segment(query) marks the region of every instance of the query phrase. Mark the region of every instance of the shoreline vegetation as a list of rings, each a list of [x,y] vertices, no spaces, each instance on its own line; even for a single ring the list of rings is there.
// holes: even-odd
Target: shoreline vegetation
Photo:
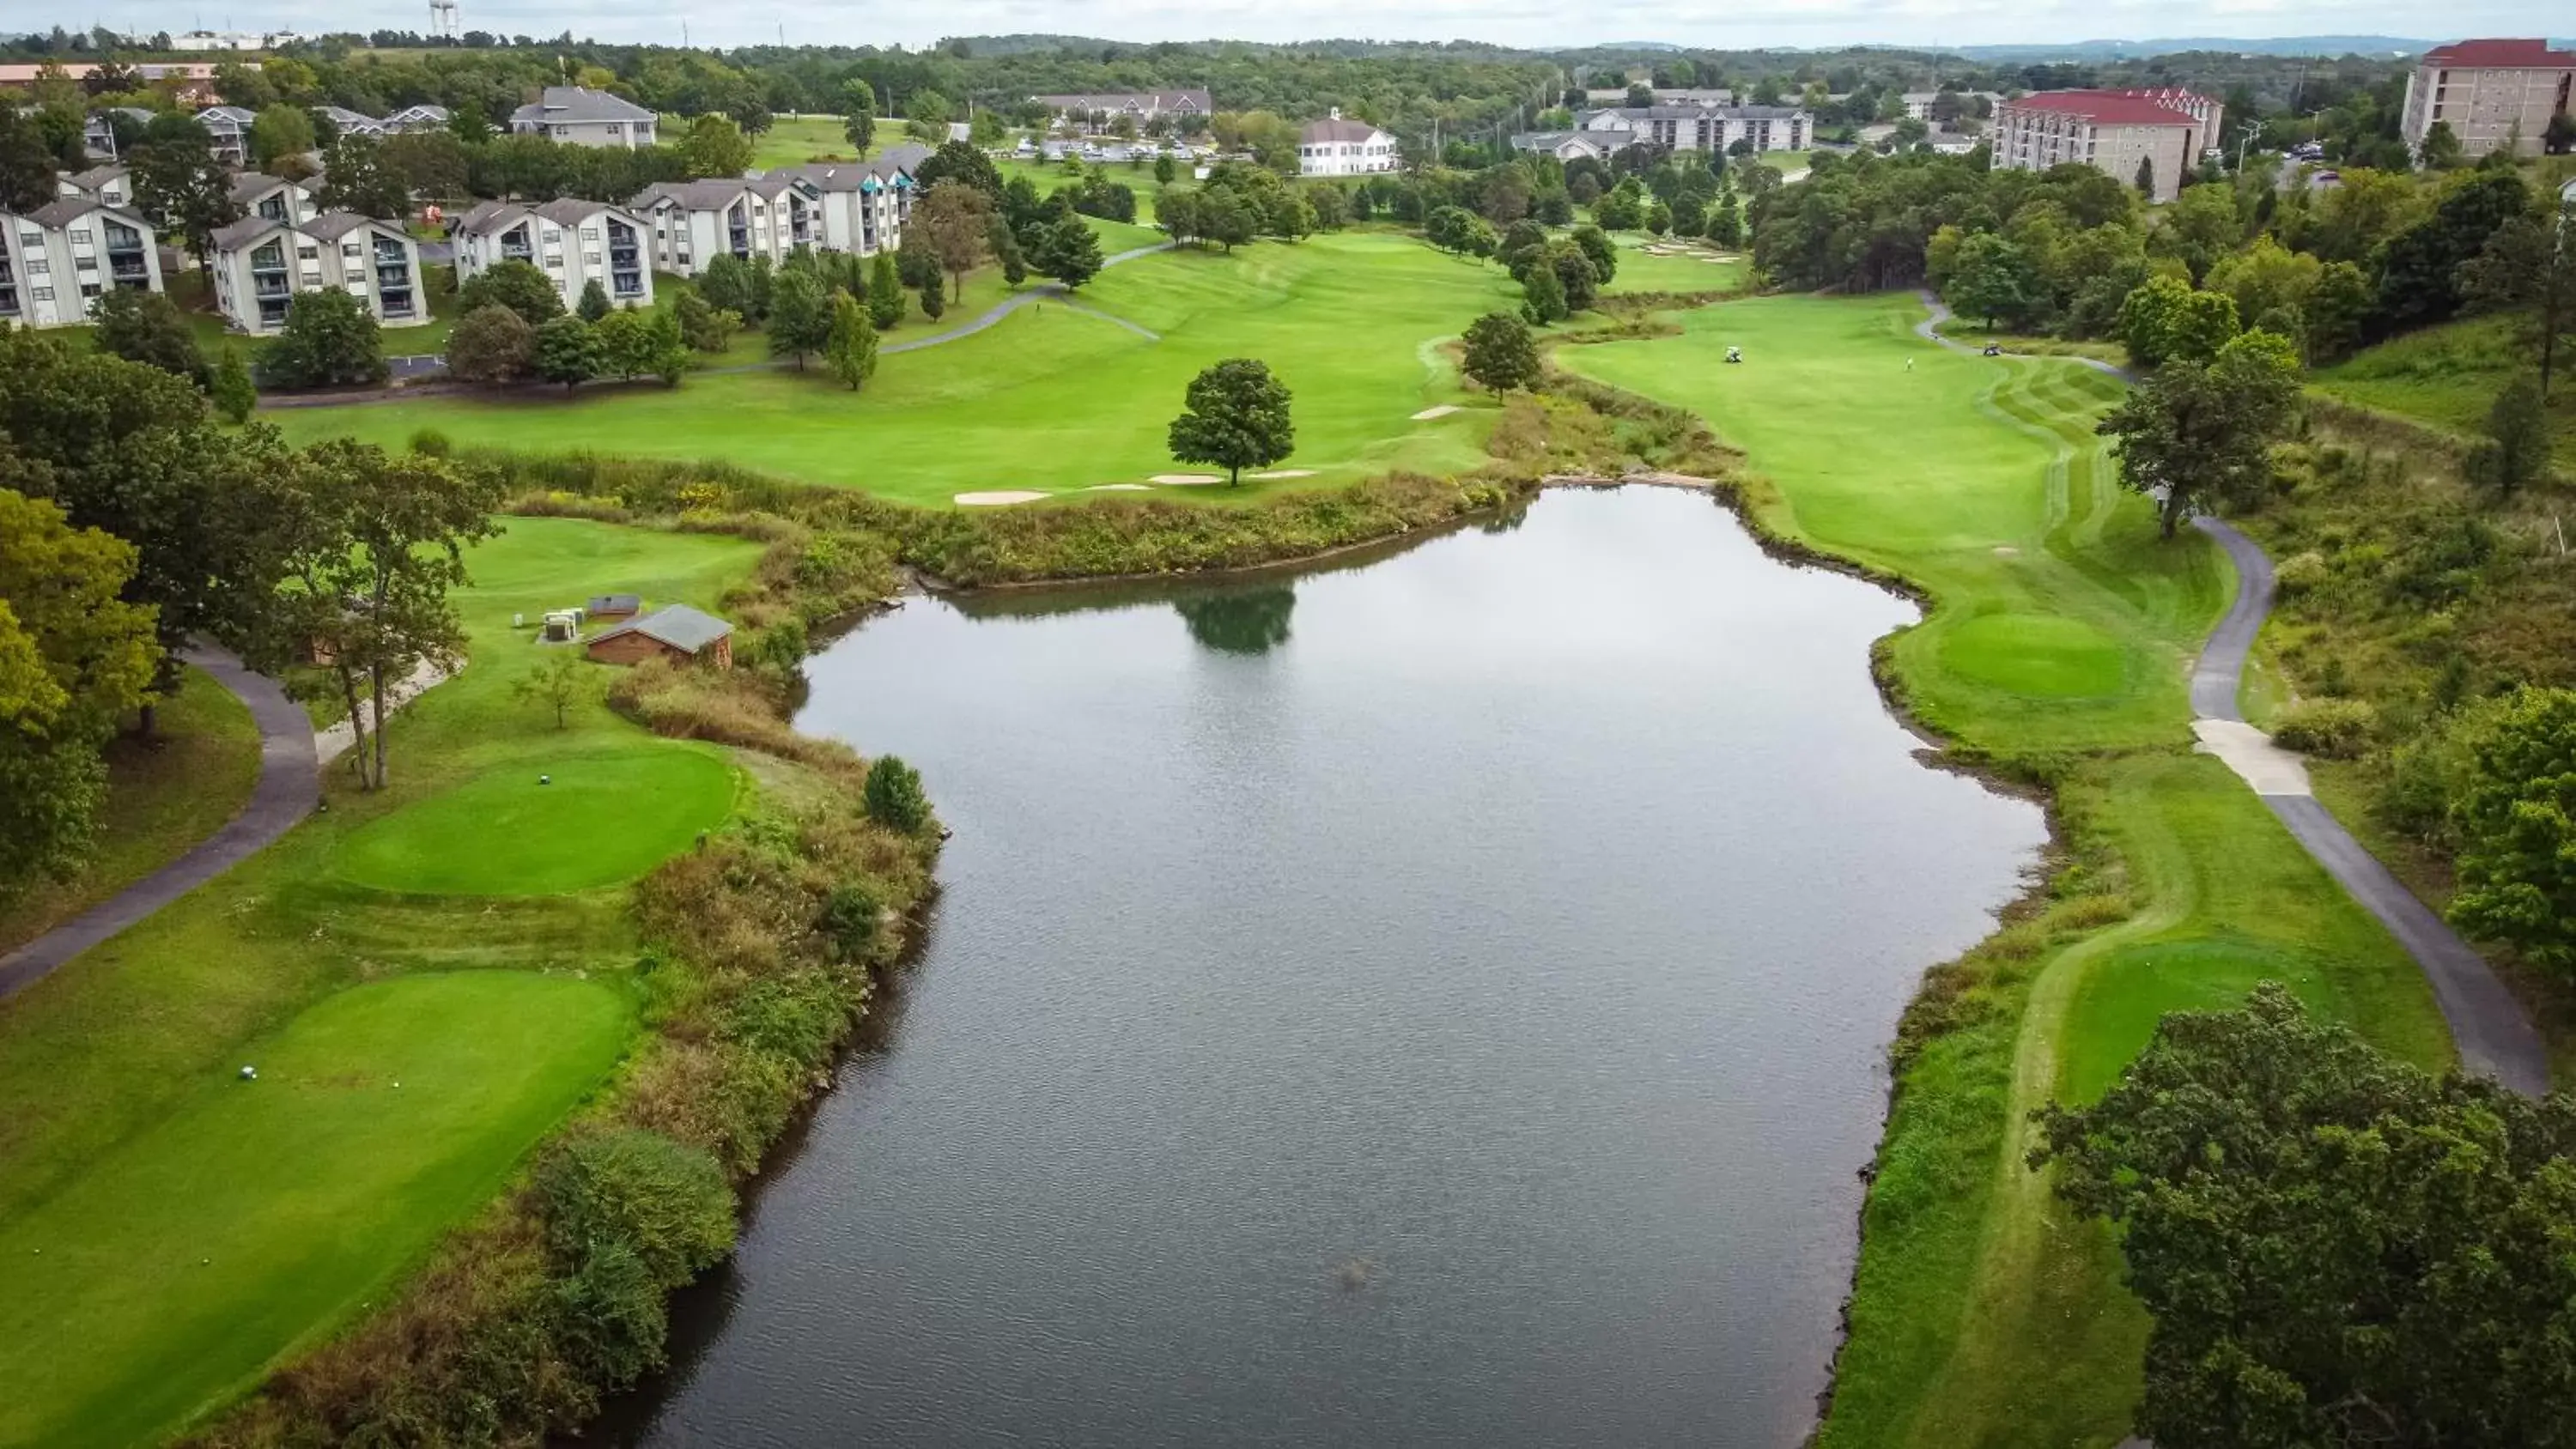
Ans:
[[[729,598],[752,658],[787,672],[820,640],[900,591],[907,572],[932,589],[972,592],[1290,567],[1357,550],[1399,546],[1528,500],[1544,487],[1663,482],[1706,488],[1774,556],[1867,579],[1915,601],[1926,620],[1878,641],[1871,666],[1890,711],[1955,767],[2045,803],[2052,837],[2045,873],[1970,952],[1928,969],[1891,1042],[1889,1117],[1862,1211],[1863,1248],[1819,1432],[1822,1444],[1954,1443],[2086,1373],[2111,1370],[2052,1421],[2051,1431],[2112,1432],[2124,1420],[2145,1320],[2119,1285],[2108,1233],[2059,1213],[2006,1151],[2014,1108],[2107,1087],[2121,1054],[2046,1052],[2034,1078],[2025,1040],[2045,1012],[2051,1029],[2141,1039],[2168,1001],[2092,1002],[2085,965],[2221,949],[2220,982],[2282,974],[2419,1061],[2445,1051],[2410,964],[2378,943],[2347,900],[2319,898],[2288,841],[2261,840],[2253,887],[2229,890],[2195,856],[2271,829],[2242,785],[2185,752],[2187,716],[2165,699],[2107,720],[2045,710],[2035,732],[1978,728],[1925,650],[1955,591],[1909,567],[1906,551],[1857,547],[1804,526],[1802,500],[1720,440],[1702,413],[1591,377],[1554,369],[1539,392],[1503,398],[1481,466],[1452,479],[1398,471],[1332,490],[1275,492],[1227,508],[1119,497],[977,512],[927,510],[725,464],[458,449],[458,457],[505,473],[512,514],[744,537],[765,544],[751,588]],[[433,1423],[502,1343],[533,1356],[537,1369],[476,1400],[502,1425],[568,1427],[658,1359],[665,1294],[724,1249],[668,1255],[628,1307],[631,1342],[603,1345],[563,1307],[600,1287],[548,1237],[566,1162],[585,1150],[616,1156],[649,1130],[712,1158],[722,1186],[746,1180],[810,1094],[908,936],[903,921],[927,893],[935,842],[818,828],[811,816],[751,828],[668,863],[636,887],[657,983],[648,1052],[541,1155],[531,1178],[441,1249],[399,1301],[295,1366],[193,1443],[266,1446],[348,1434],[376,1413]],[[614,704],[661,735],[734,745],[773,758],[846,818],[866,775],[845,748],[794,734],[785,693],[747,672],[740,686],[651,667],[620,681]],[[870,880],[880,928],[843,959],[820,937],[789,995],[835,1027],[768,1044],[756,1062],[713,1045],[765,991],[706,902],[734,898],[746,913],[815,911],[822,880],[845,867]],[[2079,474],[2076,526],[2097,545],[2111,509],[2105,461],[2055,417],[2101,405],[2108,385],[2039,373],[2019,398],[1977,398],[1983,421],[2009,420]],[[2154,616],[2157,659],[2186,659],[2218,607],[2220,577],[2204,559]],[[1605,328],[1560,336],[1557,355],[1697,331],[1644,297]],[[2032,1335],[2065,1335],[2063,1363],[2042,1382],[1997,1396],[1965,1380],[2026,1367]],[[2289,940],[2303,931],[2361,957],[2350,978]],[[2301,898],[2292,928],[2258,924],[2273,890]],[[1979,1340],[1963,1304],[1996,1320]]]

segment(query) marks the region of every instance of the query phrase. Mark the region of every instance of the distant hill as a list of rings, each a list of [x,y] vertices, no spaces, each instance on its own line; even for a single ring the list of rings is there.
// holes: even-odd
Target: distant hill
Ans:
[[[2442,42],[2381,35],[2329,35],[2325,36],[2252,38],[2202,37],[2135,40],[2091,40],[2059,44],[2026,44],[1955,47],[1956,53],[1978,60],[2035,62],[2058,61],[2100,61],[2189,52],[2331,57],[2352,54],[2377,57],[2420,53]]]

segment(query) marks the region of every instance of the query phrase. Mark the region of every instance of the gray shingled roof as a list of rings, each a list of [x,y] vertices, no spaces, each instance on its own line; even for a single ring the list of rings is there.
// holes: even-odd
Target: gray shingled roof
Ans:
[[[580,87],[545,87],[540,101],[519,107],[513,114],[512,122],[577,123],[653,121],[654,113],[611,93]]]
[[[241,172],[234,177],[229,188],[230,197],[237,204],[248,206],[256,199],[270,191],[290,184],[283,179],[256,172]]]
[[[1185,88],[1174,90],[1131,92],[1048,94],[1032,96],[1032,100],[1066,111],[1075,110],[1118,111],[1126,108],[1131,101],[1143,103],[1138,109],[1171,110],[1179,108],[1184,102],[1204,114],[1212,109],[1211,97],[1206,89]]]
[[[1379,128],[1363,121],[1341,118],[1330,118],[1307,123],[1300,131],[1301,144],[1356,143],[1367,141],[1379,132]]]
[[[639,633],[692,655],[730,635],[732,627],[729,623],[683,604],[673,604],[594,635],[586,643],[594,644],[630,633]]]
[[[301,224],[297,229],[304,234],[323,240],[335,240],[350,232],[371,226],[381,226],[390,231],[399,230],[391,224],[348,211],[334,211],[317,216]]]
[[[271,230],[289,230],[285,223],[253,215],[219,228],[211,235],[215,249],[226,251],[237,250],[255,241]]]
[[[746,191],[746,183],[738,179],[715,178],[692,181],[656,183],[637,195],[629,204],[640,212],[663,200],[670,200],[689,210],[717,210],[728,206]]]
[[[114,179],[127,175],[129,170],[122,164],[108,163],[73,174],[66,178],[71,184],[85,191],[95,191]]]

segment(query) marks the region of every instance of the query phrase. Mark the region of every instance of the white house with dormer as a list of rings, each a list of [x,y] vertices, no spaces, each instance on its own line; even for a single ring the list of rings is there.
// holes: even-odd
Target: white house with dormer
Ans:
[[[654,299],[650,251],[650,223],[629,210],[604,203],[569,198],[540,203],[484,202],[459,219],[452,231],[459,284],[503,261],[524,261],[538,268],[555,286],[567,310],[577,306],[589,283],[596,280],[613,306],[651,307]]]
[[[1299,174],[1304,177],[1334,177],[1393,172],[1399,165],[1398,143],[1395,137],[1366,122],[1345,119],[1336,107],[1327,119],[1308,123],[1301,131],[1299,146]]]
[[[510,131],[519,134],[547,136],[558,144],[637,149],[655,144],[657,119],[655,113],[611,93],[577,86],[545,86],[538,101],[518,108],[511,116]]]

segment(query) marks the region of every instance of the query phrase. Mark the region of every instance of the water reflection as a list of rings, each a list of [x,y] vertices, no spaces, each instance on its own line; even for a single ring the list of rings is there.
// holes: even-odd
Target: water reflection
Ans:
[[[1192,638],[1207,649],[1229,654],[1260,655],[1289,641],[1290,621],[1295,603],[1294,591],[1283,584],[1175,599],[1172,605],[1185,622]]]

